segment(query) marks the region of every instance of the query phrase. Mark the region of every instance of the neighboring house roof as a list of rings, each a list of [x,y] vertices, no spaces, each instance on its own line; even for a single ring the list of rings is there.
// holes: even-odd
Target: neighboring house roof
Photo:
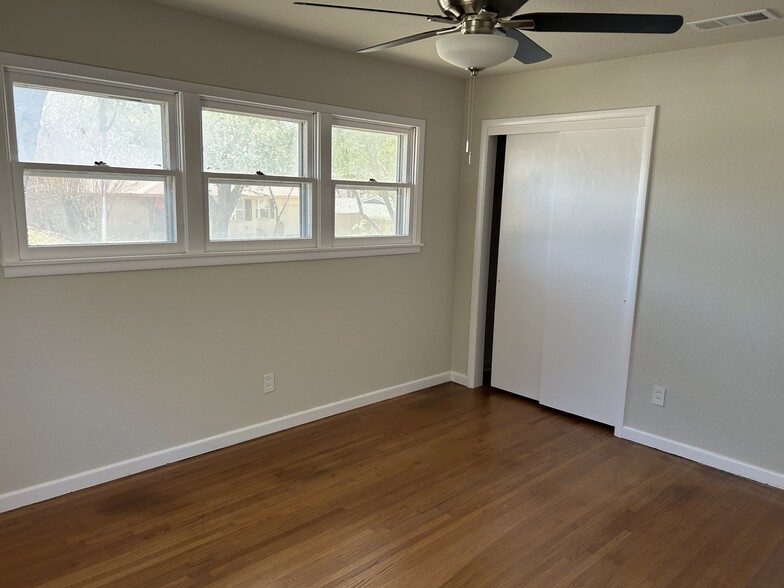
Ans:
[[[390,215],[389,211],[386,206],[382,204],[364,201],[362,208],[363,213],[370,218],[389,219]],[[335,214],[360,214],[359,207],[355,199],[351,198],[335,198]]]

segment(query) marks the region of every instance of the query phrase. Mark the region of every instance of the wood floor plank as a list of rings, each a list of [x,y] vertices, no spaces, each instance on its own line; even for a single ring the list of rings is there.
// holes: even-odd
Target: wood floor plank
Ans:
[[[474,390],[446,384],[0,515],[0,584],[3,588],[84,586],[172,587],[191,586],[237,587],[484,586],[618,586],[629,587],[692,586],[784,587],[784,492],[613,437],[609,429],[489,388]]]

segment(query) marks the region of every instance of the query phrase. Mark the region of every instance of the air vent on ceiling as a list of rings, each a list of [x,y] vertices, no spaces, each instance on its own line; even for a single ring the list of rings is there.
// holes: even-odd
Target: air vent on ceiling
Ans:
[[[730,27],[755,23],[778,19],[778,16],[766,9],[739,14],[731,15],[710,19],[690,22],[686,23],[694,28],[699,32],[702,32]]]

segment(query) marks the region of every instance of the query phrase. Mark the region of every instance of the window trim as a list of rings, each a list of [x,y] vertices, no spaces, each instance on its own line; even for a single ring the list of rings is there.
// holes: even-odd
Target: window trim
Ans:
[[[0,119],[0,252],[5,277],[69,274],[240,264],[417,253],[421,251],[421,211],[425,121],[401,116],[377,113],[145,75],[0,52],[0,76],[2,108]],[[37,78],[48,77],[56,88],[59,81],[121,87],[131,91],[176,95],[176,112],[169,111],[169,145],[178,144],[170,167],[176,167],[178,249],[165,251],[161,244],[127,246],[133,250],[121,251],[126,245],[92,246],[66,246],[68,257],[54,257],[50,247],[40,248],[44,256],[34,259],[21,255],[19,231],[27,226],[19,223],[19,206],[14,191],[10,144],[13,104],[8,94],[11,85],[7,79],[9,73],[31,75]],[[314,168],[306,171],[312,184],[312,243],[305,247],[292,247],[291,239],[260,241],[264,248],[219,250],[208,239],[208,222],[205,197],[206,187],[202,172],[200,105],[204,102],[218,102],[222,108],[233,102],[240,110],[249,105],[281,113],[284,117],[297,112],[314,113],[312,127],[309,131]],[[411,169],[410,230],[404,241],[389,237],[337,239],[333,238],[334,210],[331,195],[334,190],[331,174],[331,126],[332,118],[414,128],[414,140],[408,149]],[[125,173],[127,168],[102,168],[104,172]]]

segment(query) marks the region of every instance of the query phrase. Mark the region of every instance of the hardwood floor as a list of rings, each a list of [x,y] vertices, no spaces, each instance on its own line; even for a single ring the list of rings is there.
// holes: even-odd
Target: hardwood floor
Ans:
[[[784,587],[784,491],[764,486],[613,437],[610,430],[487,388],[473,391],[449,383],[60,498],[0,515],[0,586],[167,586],[387,586],[424,587],[447,586],[679,586]]]

